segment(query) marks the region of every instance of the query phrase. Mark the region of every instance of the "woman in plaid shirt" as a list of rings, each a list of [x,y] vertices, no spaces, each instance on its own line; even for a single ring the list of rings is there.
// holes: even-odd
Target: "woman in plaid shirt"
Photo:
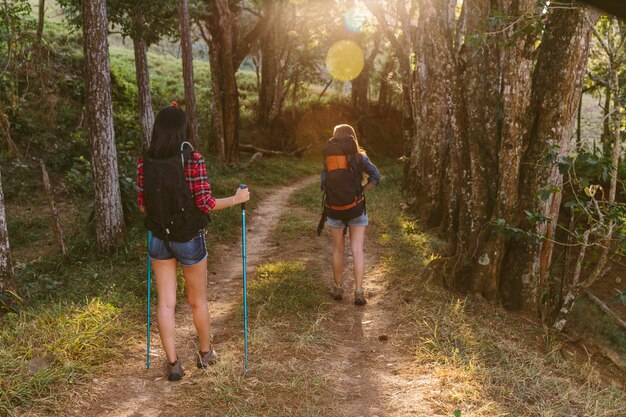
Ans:
[[[207,255],[204,231],[201,227],[194,238],[185,242],[178,242],[153,235],[148,250],[155,276],[158,297],[157,318],[159,333],[168,361],[168,381],[178,381],[184,372],[176,354],[174,331],[174,316],[176,299],[177,265],[181,262],[189,302],[191,306],[194,324],[198,333],[199,347],[197,366],[203,368],[218,361],[211,342],[210,319],[206,292],[207,282]],[[160,111],[155,120],[151,142],[146,154],[146,158],[140,158],[137,163],[138,175],[137,182],[139,210],[150,218],[150,205],[144,195],[145,182],[150,181],[150,177],[144,178],[144,162],[149,162],[159,169],[159,160],[170,160],[180,154],[187,131],[186,114],[174,104]],[[248,201],[250,197],[249,190],[238,188],[233,196],[215,199],[211,192],[211,185],[207,182],[206,164],[201,154],[194,151],[187,158],[184,164],[184,179],[197,208],[203,213],[235,206]]]

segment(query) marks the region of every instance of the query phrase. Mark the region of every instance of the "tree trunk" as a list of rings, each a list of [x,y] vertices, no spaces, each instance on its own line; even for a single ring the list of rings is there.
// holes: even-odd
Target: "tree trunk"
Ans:
[[[596,228],[607,231],[601,240],[600,254],[591,273],[584,281],[579,283],[577,275],[566,298],[558,310],[558,315],[553,321],[553,327],[559,330],[563,329],[576,300],[581,293],[592,285],[601,277],[605,275],[610,266],[606,267],[609,260],[609,253],[615,244],[612,240],[616,221],[612,218],[601,218],[600,223]],[[619,97],[620,86],[619,73],[619,66],[612,61],[609,66],[609,88],[615,98],[608,103],[612,131],[612,144],[609,144],[611,159],[610,182],[608,196],[608,205],[615,204],[617,190],[619,162],[622,150],[621,132],[623,113]],[[581,262],[584,257],[584,247],[578,257]],[[590,231],[588,230],[586,234],[587,238]]]
[[[6,217],[3,191],[1,173],[0,174],[0,294],[7,291],[16,291],[16,286],[14,272],[11,258],[9,240]]]
[[[260,39],[261,65],[261,79],[257,115],[257,121],[261,126],[269,126],[269,117],[276,95],[278,66],[279,46],[277,42],[278,28],[281,22],[280,16],[281,4],[275,0],[263,0],[263,8],[265,16],[272,16],[274,24],[272,28],[265,33]]]
[[[423,223],[429,227],[441,226],[446,219],[447,209],[443,204],[448,202],[445,191],[447,180],[444,168],[449,164],[452,138],[451,113],[453,94],[451,81],[455,76],[455,62],[453,56],[453,30],[449,27],[448,10],[448,0],[422,1],[420,3],[420,13],[418,25],[421,29],[418,36],[416,49],[420,51],[417,68],[416,100],[419,104],[415,125],[421,127],[414,132],[415,138],[411,152],[411,160],[415,162],[416,181],[414,183],[420,217]]]
[[[43,32],[45,20],[45,0],[39,0],[38,21],[36,37],[37,43],[41,44]]]
[[[86,109],[88,124],[88,133],[92,151],[92,164],[95,195],[95,223],[97,244],[100,251],[107,251],[124,239],[124,224],[119,183],[117,159],[113,124],[108,46],[108,30],[105,0],[94,0],[83,3],[84,41],[86,92]]]
[[[193,57],[190,24],[187,0],[179,0],[179,26],[181,42],[182,60],[184,86],[185,94],[185,111],[187,116],[188,130],[188,138],[194,146],[200,146],[199,140],[197,124],[196,103],[194,86]]]
[[[474,36],[486,38],[484,43],[472,44],[466,41],[466,50],[464,54],[466,62],[465,81],[467,132],[470,155],[471,172],[470,229],[468,233],[473,247],[477,243],[481,230],[492,214],[497,191],[497,163],[499,126],[498,122],[501,106],[502,56],[502,34],[488,35],[484,33],[487,23],[494,13],[506,10],[502,8],[502,1],[480,0],[467,0],[466,9],[466,37]],[[493,28],[494,33],[503,28],[499,27]],[[468,248],[473,253],[474,247]]]
[[[219,104],[215,105],[216,111],[221,110],[221,113],[214,113],[212,117],[221,119],[212,123],[213,128],[223,130],[214,132],[214,138],[221,140],[223,136],[224,150],[224,161],[229,162],[237,162],[239,142],[238,130],[239,126],[239,100],[237,84],[235,75],[239,64],[236,54],[237,28],[235,14],[230,10],[228,0],[217,0],[211,4],[211,12],[207,18],[207,24],[211,39],[209,45],[211,57],[211,68],[214,93],[214,98],[219,99]],[[216,91],[221,95],[215,98]]]
[[[211,94],[212,98],[211,107],[211,128],[212,136],[215,148],[215,153],[222,161],[226,161],[224,129],[224,119],[223,92],[222,80],[223,78],[219,60],[221,46],[215,37],[211,36],[208,40],[210,67],[212,85]]]
[[[149,145],[151,140],[152,130],[154,122],[154,116],[151,99],[151,92],[148,67],[147,50],[147,46],[143,37],[136,35],[133,39],[134,52],[135,58],[136,78],[138,89],[139,120],[146,149]],[[143,15],[134,16],[134,24],[140,27],[143,25]]]
[[[536,0],[517,1],[504,1],[496,6],[500,11],[505,10],[507,15],[519,20],[517,24],[508,26],[501,36],[512,40],[511,44],[505,51],[496,46],[492,51],[500,59],[497,68],[490,68],[499,81],[494,85],[483,79],[485,88],[489,91],[495,108],[488,110],[489,117],[485,121],[491,130],[488,136],[488,142],[473,147],[472,159],[475,163],[472,170],[472,180],[478,179],[484,189],[472,197],[474,227],[471,231],[470,240],[476,242],[476,247],[470,247],[472,292],[490,300],[499,299],[503,279],[508,278],[507,274],[502,275],[502,262],[506,253],[505,247],[506,241],[501,231],[493,229],[489,224],[503,220],[510,225],[516,218],[519,201],[518,192],[518,178],[521,162],[525,122],[524,116],[530,100],[535,36],[522,36],[515,33],[525,23],[524,16],[531,15],[536,5]],[[472,129],[469,143],[480,141],[479,124],[481,119],[473,119]],[[468,115],[478,114],[480,102],[472,101],[472,107],[468,109]],[[488,204],[481,204],[480,200],[483,196],[482,191],[487,191]],[[474,91],[468,90],[468,107]],[[509,286],[505,285],[508,292]]]
[[[383,68],[380,79],[379,93],[377,103],[376,105],[378,114],[385,114],[389,106],[390,94],[390,84],[389,75],[393,68],[393,62],[388,56],[385,62]]]
[[[603,128],[601,136],[602,150],[603,151],[602,155],[607,158],[611,153],[611,122],[610,111],[612,96],[612,90],[610,86],[606,86],[605,91],[604,103],[603,110]],[[595,148],[594,151],[595,154]]]
[[[561,203],[562,176],[556,164],[557,158],[569,152],[576,112],[582,92],[582,84],[588,58],[591,28],[587,22],[586,15],[595,23],[599,15],[594,11],[589,12],[571,3],[571,7],[557,7],[550,10],[545,33],[538,51],[537,61],[533,76],[532,92],[524,141],[526,145],[520,172],[520,201],[518,215],[523,229],[532,230],[543,239],[535,241],[512,241],[508,256],[507,274],[522,291],[512,295],[516,305],[518,300],[524,303],[526,308],[540,314],[544,306],[542,296],[548,288],[547,279],[552,263],[553,242]],[[538,224],[529,222],[524,215],[524,210],[544,216],[550,220]],[[548,195],[542,199],[539,195]]]

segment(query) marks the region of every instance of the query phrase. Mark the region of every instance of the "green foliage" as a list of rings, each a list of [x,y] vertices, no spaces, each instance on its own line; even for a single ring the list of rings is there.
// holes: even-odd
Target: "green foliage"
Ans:
[[[29,18],[32,10],[28,0],[15,0],[11,1],[3,1],[0,5],[1,18],[0,23],[0,81],[5,81],[5,72],[13,59],[15,59],[19,56],[21,51],[27,48],[26,44],[30,45],[32,41],[32,31],[34,27],[34,21]],[[4,82],[0,84],[4,86]]]
[[[176,2],[167,2],[152,0],[138,2],[134,0],[107,0],[107,18],[113,30],[119,30],[123,37],[142,37],[148,46],[166,37],[178,37],[178,8]],[[76,29],[82,28],[82,0],[57,0],[66,16],[68,22]]]

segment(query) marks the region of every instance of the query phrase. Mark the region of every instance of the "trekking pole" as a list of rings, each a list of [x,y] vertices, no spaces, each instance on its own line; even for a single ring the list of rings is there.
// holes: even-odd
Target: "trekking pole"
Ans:
[[[151,340],[150,321],[151,315],[151,263],[149,253],[149,249],[151,241],[152,236],[152,232],[148,229],[147,236],[147,246],[148,250],[147,259],[147,314],[146,318],[147,324],[147,336],[146,359],[146,368],[149,369],[150,367],[150,348]]]
[[[242,251],[243,273],[243,304],[244,326],[244,376],[248,370],[248,327],[247,294],[247,287],[246,264],[246,204],[241,202],[242,220]],[[247,188],[246,184],[239,184],[241,189]]]

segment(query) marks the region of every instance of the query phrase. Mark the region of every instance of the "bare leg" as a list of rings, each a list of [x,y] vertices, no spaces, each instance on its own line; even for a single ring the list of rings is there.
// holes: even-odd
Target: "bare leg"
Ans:
[[[366,226],[349,226],[351,248],[353,259],[353,264],[355,284],[355,290],[362,288],[364,273],[364,252],[363,250]]]
[[[341,228],[330,227],[332,234],[332,247],[333,251],[332,260],[333,272],[334,280],[336,285],[341,285],[343,281],[344,259],[344,244],[345,246],[343,231],[343,227]]]
[[[211,339],[210,341],[211,327],[207,298],[207,258],[202,261],[192,266],[183,266],[183,270],[187,291],[189,303],[192,309],[193,321],[197,331],[199,340],[199,350],[202,352],[208,352],[211,347]]]
[[[160,338],[169,363],[173,363],[177,360],[174,331],[175,325],[175,317],[177,269],[177,263],[176,259],[170,259],[168,260],[152,260],[152,267],[154,271],[158,296],[157,315],[158,326]]]

